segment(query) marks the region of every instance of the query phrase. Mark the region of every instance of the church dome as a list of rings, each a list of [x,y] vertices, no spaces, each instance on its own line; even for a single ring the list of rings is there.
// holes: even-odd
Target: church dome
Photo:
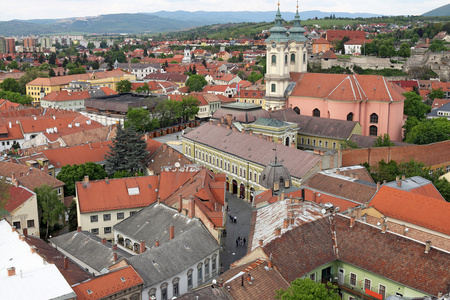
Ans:
[[[275,159],[275,163],[271,163],[265,167],[260,176],[260,184],[264,187],[268,189],[277,190],[281,190],[285,188],[289,188],[291,185],[291,176],[289,172],[286,167],[279,163]]]

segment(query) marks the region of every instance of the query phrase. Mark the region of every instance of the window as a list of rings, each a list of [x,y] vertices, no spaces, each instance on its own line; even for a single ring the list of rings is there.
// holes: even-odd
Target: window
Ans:
[[[121,213],[117,213],[117,220],[124,219],[124,214],[122,211]]]
[[[211,261],[212,273],[215,273],[217,269],[217,256],[215,255],[214,254]]]
[[[313,146],[316,146],[316,139],[313,139]]]
[[[316,117],[320,117],[320,110],[316,108],[313,110],[313,116]]]
[[[373,112],[370,116],[370,123],[374,123],[377,124],[378,122],[378,115],[374,113]]]
[[[108,221],[111,220],[111,214],[103,214],[103,219],[104,221]]]
[[[373,125],[372,124],[369,128],[369,135],[372,136],[378,136],[378,131],[377,126]]]
[[[288,64],[288,55],[285,55],[285,64]]]
[[[179,296],[179,278],[175,278],[172,282],[173,288],[173,294],[172,296],[174,297]]]
[[[370,290],[371,288],[371,280],[366,278],[365,277],[364,284],[364,288]]]
[[[61,195],[61,191],[62,192],[61,188],[58,188],[57,190],[57,194],[60,195]]]
[[[198,263],[197,270],[197,284],[200,285],[202,283],[203,279],[203,266],[201,262],[199,265]]]
[[[271,92],[274,92],[272,93],[276,92],[276,84],[272,83],[271,86]]]
[[[311,274],[310,275],[310,279],[315,282],[316,280],[315,279],[315,275],[317,274],[313,273]]]
[[[379,286],[378,293],[383,296],[383,300],[385,298],[386,294],[386,286],[385,286],[381,284],[379,284]]]
[[[336,142],[333,142],[333,149],[336,149]]]
[[[450,165],[447,165],[445,169],[446,171],[445,170],[446,173],[450,172]]]
[[[27,220],[27,228],[34,228],[35,226],[34,220]]]
[[[210,275],[210,271],[209,269],[210,265],[210,261],[211,260],[207,259],[205,261],[205,278],[208,278]]]
[[[91,231],[91,233],[98,235],[99,233],[99,229],[97,228],[92,228]]]
[[[252,170],[249,170],[249,180],[252,180]]]
[[[20,229],[21,228],[21,224],[20,221],[16,221],[18,222],[13,222],[13,227],[14,225],[16,229]]]
[[[307,145],[310,145],[310,139],[308,137],[307,141]]]
[[[328,141],[325,141],[325,148],[328,148]]]
[[[355,286],[356,286],[357,279],[357,275],[353,273],[350,273],[350,285]]]
[[[271,60],[272,64],[275,65],[276,63],[276,55],[272,55]]]
[[[188,284],[188,289],[191,289],[193,286],[193,279],[192,277],[193,271],[194,270],[190,269],[187,274]]]
[[[322,147],[322,140],[319,140],[319,147]]]
[[[90,215],[90,219],[91,223],[94,222],[98,222],[98,215],[92,215],[91,217]]]
[[[137,212],[135,211],[131,211],[130,214],[131,217],[133,215]]]
[[[296,106],[293,110],[299,115],[300,115],[300,109],[297,107]]]
[[[353,121],[354,114],[353,113],[349,113],[347,116],[347,121]]]
[[[111,233],[111,227],[105,227],[104,229],[104,233],[107,234]]]
[[[301,144],[304,144],[304,138],[302,136],[301,140]]]
[[[166,300],[168,299],[167,288],[168,284],[166,283],[165,283],[161,285],[161,298],[162,300]]]
[[[291,54],[291,63],[295,63],[295,54]]]

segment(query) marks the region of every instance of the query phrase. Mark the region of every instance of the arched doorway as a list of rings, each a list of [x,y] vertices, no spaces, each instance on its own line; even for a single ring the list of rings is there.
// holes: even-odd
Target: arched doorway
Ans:
[[[240,185],[240,198],[243,199],[245,198],[245,186],[242,182]]]
[[[233,180],[232,183],[232,192],[233,194],[237,194],[237,191],[238,185],[236,180]]]
[[[290,140],[289,137],[286,137],[285,145],[288,146],[290,146],[290,142],[289,144]]]
[[[299,115],[300,115],[300,109],[297,107],[296,106],[293,110]]]

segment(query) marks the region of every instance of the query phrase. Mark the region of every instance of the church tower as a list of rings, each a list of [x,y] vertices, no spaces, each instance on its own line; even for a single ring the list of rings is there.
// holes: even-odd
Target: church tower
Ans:
[[[191,62],[191,56],[190,49],[188,45],[187,44],[184,50],[184,56],[182,60],[182,64],[191,64],[192,60]]]
[[[266,85],[266,90],[265,103],[266,109],[273,108],[280,108],[286,105],[288,88],[291,80],[290,72],[306,72],[307,64],[306,46],[305,45],[306,39],[304,35],[305,30],[300,26],[300,17],[298,13],[298,4],[293,26],[289,31],[283,26],[283,22],[278,3],[278,10],[275,19],[275,25],[269,30],[270,35],[266,40],[266,73],[265,77]]]

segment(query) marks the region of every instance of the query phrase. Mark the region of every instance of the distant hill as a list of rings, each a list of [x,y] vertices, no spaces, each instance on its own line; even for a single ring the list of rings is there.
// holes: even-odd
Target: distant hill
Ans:
[[[442,6],[438,8],[432,10],[428,12],[423,14],[422,16],[428,16],[426,17],[435,16],[450,16],[450,4],[449,4]]]
[[[260,12],[252,12],[248,11],[234,12],[215,12],[199,11],[195,12],[179,11],[172,12],[164,11],[153,13],[113,14],[63,19],[49,19],[15,20],[0,22],[0,36],[42,34],[83,33],[129,33],[134,34],[167,32],[207,25],[229,23],[254,22],[273,22],[276,11]],[[365,18],[374,17],[379,15],[363,13],[349,13],[310,11],[300,12],[302,20],[328,17],[333,14],[336,18],[354,18],[358,17]],[[282,15],[285,20],[291,21],[294,17],[294,12],[282,12]]]

